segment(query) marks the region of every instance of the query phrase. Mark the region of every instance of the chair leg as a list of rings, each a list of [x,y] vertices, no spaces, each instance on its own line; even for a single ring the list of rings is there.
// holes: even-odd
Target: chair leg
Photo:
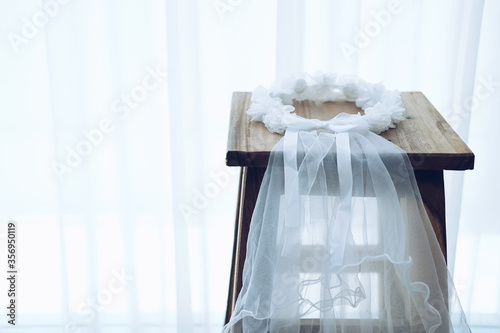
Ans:
[[[445,205],[445,198],[444,175],[443,170],[415,170],[415,174],[417,182],[424,205],[438,242],[446,262],[447,259],[446,228]],[[441,284],[441,291],[443,294],[444,302],[443,306],[447,308],[449,307],[448,301],[448,287],[448,272],[446,267],[441,267],[441,271],[437,273],[442,277]],[[449,322],[445,321],[440,328],[443,332],[449,332]]]
[[[446,260],[447,256],[446,237],[445,205],[444,178],[442,170],[415,170],[415,175],[422,199],[442,252]]]
[[[265,168],[248,168],[244,167],[241,172],[240,179],[237,208],[234,237],[232,263],[225,322],[227,324],[229,321],[239,293],[242,287],[242,276],[244,263],[246,255],[247,240],[250,228],[250,224],[254,208],[265,171]]]

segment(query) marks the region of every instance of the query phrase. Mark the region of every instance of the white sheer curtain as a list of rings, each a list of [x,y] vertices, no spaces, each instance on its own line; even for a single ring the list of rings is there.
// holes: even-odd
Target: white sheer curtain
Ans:
[[[500,12],[500,3],[496,1],[485,1],[478,55],[478,60],[473,92],[470,98],[473,102],[472,110],[464,115],[465,121],[470,120],[469,131],[469,145],[476,155],[476,166],[473,172],[467,173],[464,183],[456,254],[455,277],[457,285],[461,287],[461,295],[464,308],[469,314],[469,321],[479,326],[492,327],[499,331],[500,323],[500,266],[498,259],[500,252],[500,219],[495,208],[498,203],[497,194],[500,183],[496,166],[499,162],[498,149],[500,134],[496,127],[500,120],[500,115],[497,110],[500,102],[500,68],[497,63],[500,56],[500,49],[498,45],[498,35],[493,31],[498,31],[500,24],[495,13]]]
[[[500,73],[495,61],[500,57],[496,32],[500,27],[495,15],[500,9],[496,1],[353,1],[245,0],[137,1],[26,0],[20,3],[0,1],[1,84],[0,139],[0,270],[6,275],[6,225],[9,220],[17,221],[19,265],[16,327],[0,320],[1,332],[220,332],[227,294],[237,182],[236,170],[224,167],[227,126],[231,93],[235,90],[249,90],[295,71],[328,71],[357,74],[369,81],[382,81],[391,89],[423,91],[433,104],[443,113],[476,153],[476,171],[447,174],[449,254],[463,305],[473,326],[500,327],[500,266],[495,264],[500,253],[498,219],[494,214],[495,190],[500,185],[494,171],[498,163],[495,104],[499,99]],[[6,279],[0,279],[1,304],[8,302]]]

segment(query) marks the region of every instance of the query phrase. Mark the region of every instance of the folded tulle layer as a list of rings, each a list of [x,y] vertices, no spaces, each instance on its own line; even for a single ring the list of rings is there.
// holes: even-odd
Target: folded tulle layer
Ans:
[[[243,274],[243,285],[230,321],[224,328],[225,332],[470,332],[466,322],[439,246],[421,200],[411,165],[405,152],[385,139],[362,128],[336,133],[296,130],[289,126],[285,135],[273,149],[261,187],[252,219]]]

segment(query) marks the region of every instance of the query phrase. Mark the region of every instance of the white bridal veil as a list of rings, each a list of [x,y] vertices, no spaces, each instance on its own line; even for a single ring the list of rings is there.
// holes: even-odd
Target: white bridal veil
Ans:
[[[410,162],[405,152],[377,134],[403,119],[404,106],[397,91],[387,91],[380,85],[371,85],[357,78],[322,75],[318,77],[301,77],[290,80],[273,93],[260,87],[254,92],[249,113],[258,121],[262,121],[271,132],[286,133],[272,151],[252,218],[243,275],[243,284],[229,323],[224,328],[224,332],[361,332],[365,333],[402,332],[470,332],[463,313],[443,256],[422,202]],[[292,114],[291,100],[334,100],[340,98],[353,101],[366,112],[364,116],[342,114],[329,121],[308,120]]]

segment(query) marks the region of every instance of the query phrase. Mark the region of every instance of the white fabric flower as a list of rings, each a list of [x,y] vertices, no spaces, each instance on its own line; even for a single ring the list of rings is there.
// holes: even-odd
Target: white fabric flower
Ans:
[[[343,87],[343,93],[347,100],[348,101],[352,102],[356,100],[358,97],[360,93],[359,88],[356,84],[352,83],[349,83]]]

